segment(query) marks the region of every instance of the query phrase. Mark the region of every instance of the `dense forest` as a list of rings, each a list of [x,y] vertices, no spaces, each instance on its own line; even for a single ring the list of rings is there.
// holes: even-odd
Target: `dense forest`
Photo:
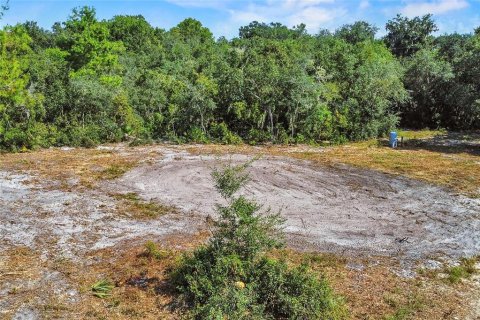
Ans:
[[[141,16],[116,16],[109,20],[98,21],[93,7],[75,8],[66,21],[54,24],[51,30],[44,30],[33,21],[6,27],[0,31],[0,148],[10,150],[66,145],[77,146],[91,146],[104,142],[128,141],[145,142],[159,139],[180,142],[259,143],[263,142],[292,143],[328,141],[332,143],[382,136],[394,127],[468,129],[480,129],[480,27],[470,34],[447,34],[434,37],[437,27],[431,15],[410,19],[399,15],[388,21],[384,38],[376,37],[378,28],[364,21],[342,26],[334,32],[322,29],[315,35],[307,34],[305,24],[290,28],[278,23],[269,24],[254,22],[240,28],[238,37],[229,40],[223,37],[215,39],[210,31],[195,19],[186,19],[168,31],[153,27]]]

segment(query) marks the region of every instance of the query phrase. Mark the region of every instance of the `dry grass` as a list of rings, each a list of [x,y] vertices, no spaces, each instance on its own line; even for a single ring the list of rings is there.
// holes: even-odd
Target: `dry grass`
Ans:
[[[391,271],[395,266],[391,261],[381,258],[374,264],[364,261],[348,260],[331,254],[301,253],[290,250],[281,250],[273,253],[273,257],[285,259],[290,264],[308,263],[313,271],[320,276],[326,276],[335,291],[343,297],[349,311],[351,319],[450,319],[454,317],[462,320],[468,311],[468,302],[465,298],[472,289],[468,283],[450,285],[440,280],[427,277],[418,277],[414,279],[401,278]],[[168,244],[156,245],[163,252],[161,260],[149,254],[144,246],[139,246],[119,254],[111,249],[99,251],[95,255],[100,262],[87,268],[77,279],[79,286],[84,288],[82,303],[76,309],[82,319],[181,319],[181,315],[176,313],[174,306],[175,292],[168,282],[166,271],[174,265],[183,250],[172,250]],[[115,284],[110,296],[100,299],[92,295],[89,289],[94,282],[105,278],[111,279]],[[199,240],[185,237],[181,240],[173,240],[176,247],[190,241],[189,247],[193,247],[192,243],[199,244]],[[364,265],[363,271],[354,270],[348,267],[351,263]]]
[[[67,189],[72,185],[71,181],[78,180],[78,185],[85,188],[93,188],[97,181],[105,179],[113,179],[120,176],[133,167],[141,160],[148,156],[144,153],[140,152],[130,152],[121,154],[113,150],[93,149],[88,149],[80,148],[64,150],[58,148],[48,149],[25,153],[18,153],[0,154],[0,168],[4,168],[19,171],[26,171],[31,173],[37,177],[37,179],[45,178],[51,181],[56,181],[62,188]]]
[[[4,309],[0,308],[0,319],[8,319],[12,317],[17,309],[23,304],[32,300],[37,293],[36,288],[31,285],[39,281],[42,275],[42,267],[37,253],[27,247],[22,246],[6,250],[0,253],[0,292],[7,292],[1,299],[8,303],[3,303]]]
[[[156,201],[145,201],[140,198],[137,193],[119,193],[110,195],[121,202],[119,204],[117,207],[117,212],[128,217],[136,219],[153,219],[165,214],[172,213],[176,213],[178,210],[174,207],[161,204]]]
[[[403,148],[392,149],[384,146],[384,143],[374,140],[365,142],[351,143],[345,145],[321,148],[316,148],[308,146],[274,146],[254,147],[245,145],[237,146],[210,145],[192,146],[186,149],[192,153],[199,154],[230,154],[234,153],[266,156],[270,155],[282,156],[311,161],[315,164],[333,166],[340,164],[345,164],[362,168],[372,169],[395,175],[401,175],[446,187],[453,191],[473,197],[480,197],[480,157],[467,151],[463,152],[457,148],[451,153],[429,149],[408,145]]]
[[[79,288],[83,288],[81,303],[74,308],[78,319],[180,319],[181,315],[177,314],[171,305],[175,295],[166,278],[166,273],[176,262],[183,250],[188,250],[198,245],[206,239],[208,233],[200,233],[195,236],[181,234],[165,239],[161,244],[148,241],[143,245],[133,247],[125,243],[117,247],[100,250],[91,254],[89,258],[99,262],[82,267],[82,271],[70,276],[71,280],[77,283]],[[92,285],[103,279],[109,279],[115,284],[109,296],[102,299],[94,296],[91,290]],[[154,245],[155,253],[151,252]],[[161,253],[159,257],[155,252]]]
[[[28,290],[20,288],[9,292],[7,297],[15,298],[11,309],[3,311],[2,316],[11,316],[22,302],[40,308],[42,316],[46,318],[103,319],[181,319],[182,315],[176,312],[174,306],[175,293],[167,278],[167,270],[174,266],[182,252],[195,248],[209,236],[208,231],[194,236],[179,234],[158,242],[147,241],[144,245],[119,244],[114,248],[109,248],[90,253],[85,259],[88,263],[73,262],[67,259],[57,259],[44,265],[38,263],[38,255],[26,248],[20,248],[7,252],[7,263],[0,266],[1,274],[12,273],[1,279],[4,284],[21,278],[24,284],[41,277],[41,268],[58,271],[63,275],[67,282],[76,288],[80,296],[75,304],[69,304],[55,295],[44,296],[41,303],[37,302],[32,305],[32,297],[38,297],[43,293],[41,287]],[[306,262],[318,276],[326,276],[336,293],[343,297],[352,319],[464,319],[469,311],[469,297],[474,289],[468,281],[452,284],[440,278],[423,275],[413,279],[408,279],[397,276],[392,270],[399,267],[391,259],[379,257],[372,257],[368,260],[346,258],[332,254],[310,253],[302,253],[287,249],[274,251],[271,255],[278,259],[285,259],[291,266]],[[107,296],[99,298],[94,295],[92,285],[103,279],[108,279],[114,286]],[[351,264],[362,266],[362,270],[351,268]]]
[[[448,132],[445,130],[430,130],[427,129],[423,130],[400,130],[396,133],[398,133],[398,137],[403,137],[406,139],[424,139],[431,138],[442,135],[446,134]]]
[[[346,259],[338,255],[317,253],[302,253],[291,250],[282,250],[273,254],[278,258],[283,258],[293,264],[306,263],[320,276],[325,275],[328,279],[336,293],[344,297],[352,319],[454,319],[452,318],[464,319],[469,310],[469,302],[464,297],[476,289],[467,282],[453,286],[440,279],[421,276],[412,279],[400,277],[392,271],[399,267],[395,262],[383,257],[373,257],[367,260]],[[363,270],[356,270],[348,265],[362,266]]]

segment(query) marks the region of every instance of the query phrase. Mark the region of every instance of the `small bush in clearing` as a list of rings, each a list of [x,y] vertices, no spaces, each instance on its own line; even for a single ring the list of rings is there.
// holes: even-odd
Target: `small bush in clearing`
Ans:
[[[342,319],[346,317],[345,309],[339,300],[333,293],[325,279],[320,279],[308,270],[307,266],[289,267],[285,262],[267,258],[266,252],[283,246],[281,227],[283,220],[278,214],[261,213],[259,204],[241,195],[235,195],[248,181],[247,164],[237,166],[228,165],[221,170],[214,170],[212,175],[217,189],[225,200],[226,205],[217,205],[218,219],[214,220],[213,236],[208,243],[189,254],[185,254],[170,274],[171,281],[180,293],[180,300],[190,311],[189,315],[196,319]]]

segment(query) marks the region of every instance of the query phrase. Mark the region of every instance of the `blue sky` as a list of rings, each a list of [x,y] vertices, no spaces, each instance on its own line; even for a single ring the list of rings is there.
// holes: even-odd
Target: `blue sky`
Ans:
[[[104,0],[88,1],[69,0],[65,1],[55,0],[10,0],[10,8],[0,22],[0,26],[31,20],[37,21],[43,28],[49,28],[57,21],[65,21],[74,7],[86,5],[96,7],[98,19],[107,19],[120,14],[141,14],[154,26],[169,29],[187,17],[192,17],[198,19],[213,32],[216,37],[223,36],[230,38],[238,35],[238,28],[254,20],[266,22],[280,22],[291,27],[304,21],[309,32],[316,33],[321,27],[333,30],[341,25],[359,20],[366,20],[380,27],[379,35],[383,35],[385,22],[399,13],[411,17],[432,12],[439,28],[439,33],[451,32],[468,33],[480,25],[480,0],[405,0],[401,1],[385,0],[229,0],[161,0],[136,1],[134,0],[122,1]]]

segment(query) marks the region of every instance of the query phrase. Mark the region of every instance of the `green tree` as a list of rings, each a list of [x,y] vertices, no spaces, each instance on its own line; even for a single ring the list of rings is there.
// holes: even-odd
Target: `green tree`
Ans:
[[[64,23],[65,27],[59,38],[61,47],[69,53],[68,58],[73,69],[72,76],[80,76],[85,75],[102,77],[105,82],[118,82],[118,78],[114,76],[119,71],[118,55],[123,52],[124,48],[121,42],[110,41],[109,29],[106,23],[97,21],[94,8],[86,7],[72,9],[72,14],[68,20]]]
[[[186,254],[170,275],[172,281],[182,295],[180,299],[190,308],[193,319],[270,319],[274,318],[287,319],[345,319],[346,313],[324,279],[320,280],[308,270],[307,266],[289,268],[285,262],[267,258],[266,253],[272,249],[282,245],[281,225],[283,221],[278,214],[261,213],[259,204],[236,193],[250,180],[245,171],[249,163],[242,165],[228,165],[220,170],[214,170],[212,175],[217,189],[224,199],[225,204],[217,206],[218,218],[213,221],[213,235],[207,244],[197,249],[191,254]]]
[[[335,36],[339,37],[352,44],[354,44],[365,41],[373,41],[376,34],[378,30],[378,28],[372,25],[365,21],[358,21],[353,24],[348,24],[341,27],[335,31]]]
[[[448,106],[442,115],[446,126],[453,128],[459,128],[463,129],[474,128],[480,128],[480,76],[480,66],[478,62],[480,58],[480,34],[477,34],[470,38],[466,44],[464,50],[457,60],[454,61],[455,83],[448,92]]]
[[[37,22],[33,21],[28,21],[22,24],[25,29],[32,40],[31,45],[32,49],[36,52],[40,52],[40,51],[48,48],[52,48],[54,45],[54,39],[52,33],[38,26]]]
[[[27,71],[32,51],[29,45],[31,40],[22,25],[14,27],[7,27],[0,32],[0,144],[5,148],[15,150],[20,147],[29,148],[48,145],[45,140],[48,135],[48,129],[42,122],[44,114],[44,110],[42,104],[43,98],[41,94],[33,93],[29,85],[29,77]]]
[[[430,13],[421,17],[416,17],[412,19],[398,15],[396,17],[388,21],[386,25],[387,34],[385,37],[385,41],[387,45],[394,54],[399,57],[403,57],[410,56],[422,48],[426,44],[431,41],[431,34],[436,31],[439,31]]]
[[[295,39],[307,36],[306,28],[306,24],[301,24],[291,29],[286,26],[279,23],[272,23],[268,24],[255,21],[252,21],[249,25],[241,27],[239,31],[239,37],[242,39],[248,39],[256,37],[267,39],[283,40],[290,39]]]
[[[108,21],[109,32],[111,41],[118,42],[122,42],[128,52],[140,53],[138,52],[148,53],[152,48],[152,47],[160,45],[155,29],[146,21],[142,15],[132,16],[119,15]]]
[[[403,123],[407,125],[419,128],[426,127],[436,128],[442,125],[441,120],[446,97],[445,93],[449,90],[450,81],[454,76],[451,65],[440,57],[438,50],[426,49],[421,49],[408,59],[405,63],[406,72],[405,77],[405,86],[411,93],[411,101],[407,103],[402,111],[403,115]]]
[[[69,70],[67,64],[66,58],[68,54],[58,48],[49,48],[32,55],[29,68],[30,82],[30,86],[45,97],[43,104],[45,109],[45,114],[44,121],[51,123],[57,122],[59,126],[61,121],[65,121],[71,105],[69,103],[69,91],[70,87]]]
[[[400,64],[382,43],[368,42],[364,42],[357,45],[358,53],[358,61],[362,62],[356,69],[354,73],[354,81],[352,78],[352,84],[347,91],[344,99],[348,108],[349,123],[348,136],[351,139],[365,139],[371,137],[377,137],[385,134],[398,124],[398,117],[395,111],[395,107],[407,99],[407,93],[402,82],[403,70]]]

